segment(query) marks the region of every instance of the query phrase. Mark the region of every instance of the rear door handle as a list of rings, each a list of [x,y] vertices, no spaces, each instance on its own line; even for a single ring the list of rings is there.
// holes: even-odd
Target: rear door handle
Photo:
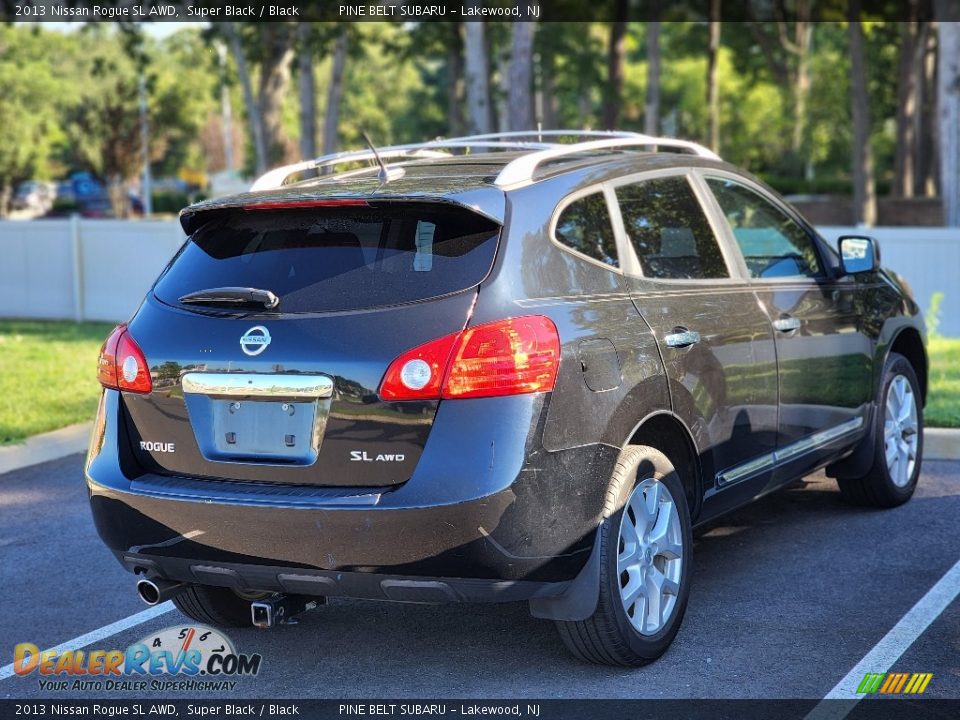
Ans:
[[[701,338],[700,334],[696,331],[692,331],[682,327],[676,327],[673,332],[665,336],[664,341],[667,346],[673,348],[684,348],[700,342]]]
[[[797,318],[790,316],[783,316],[772,322],[777,331],[785,333],[796,331],[801,327],[801,321]]]

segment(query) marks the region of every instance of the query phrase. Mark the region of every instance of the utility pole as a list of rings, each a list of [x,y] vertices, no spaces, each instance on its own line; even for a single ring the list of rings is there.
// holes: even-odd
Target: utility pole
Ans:
[[[143,163],[142,188],[142,197],[144,217],[149,217],[152,213],[152,183],[150,167],[149,146],[149,131],[147,113],[147,99],[145,79],[142,69],[139,75],[139,88],[141,135]]]

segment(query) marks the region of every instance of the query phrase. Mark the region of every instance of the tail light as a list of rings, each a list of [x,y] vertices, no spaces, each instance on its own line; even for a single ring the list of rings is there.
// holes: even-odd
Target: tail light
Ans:
[[[144,355],[128,331],[126,324],[121,324],[112,331],[101,348],[98,365],[98,380],[106,388],[138,393],[149,393],[152,389],[152,378]]]
[[[560,358],[559,336],[555,324],[545,316],[526,316],[487,323],[427,343],[402,354],[391,363],[381,384],[380,397],[385,400],[426,400],[488,397],[553,391]]]

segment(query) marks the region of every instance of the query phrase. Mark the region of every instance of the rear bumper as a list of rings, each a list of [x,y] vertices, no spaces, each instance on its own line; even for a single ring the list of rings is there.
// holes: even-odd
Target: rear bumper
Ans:
[[[599,445],[546,454],[539,445],[544,396],[526,396],[443,403],[414,475],[403,485],[379,489],[304,488],[216,482],[145,475],[135,465],[118,415],[123,411],[119,392],[105,391],[85,471],[94,520],[100,536],[127,569],[176,580],[252,589],[397,600],[516,600],[559,595],[587,564],[602,511],[603,495],[617,450]]]

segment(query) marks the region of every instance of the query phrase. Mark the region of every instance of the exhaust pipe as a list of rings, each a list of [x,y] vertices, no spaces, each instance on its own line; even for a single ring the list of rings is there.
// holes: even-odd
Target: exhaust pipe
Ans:
[[[172,598],[186,588],[186,583],[172,581],[159,578],[154,579],[140,578],[136,585],[137,594],[144,603],[150,606],[154,606]]]

